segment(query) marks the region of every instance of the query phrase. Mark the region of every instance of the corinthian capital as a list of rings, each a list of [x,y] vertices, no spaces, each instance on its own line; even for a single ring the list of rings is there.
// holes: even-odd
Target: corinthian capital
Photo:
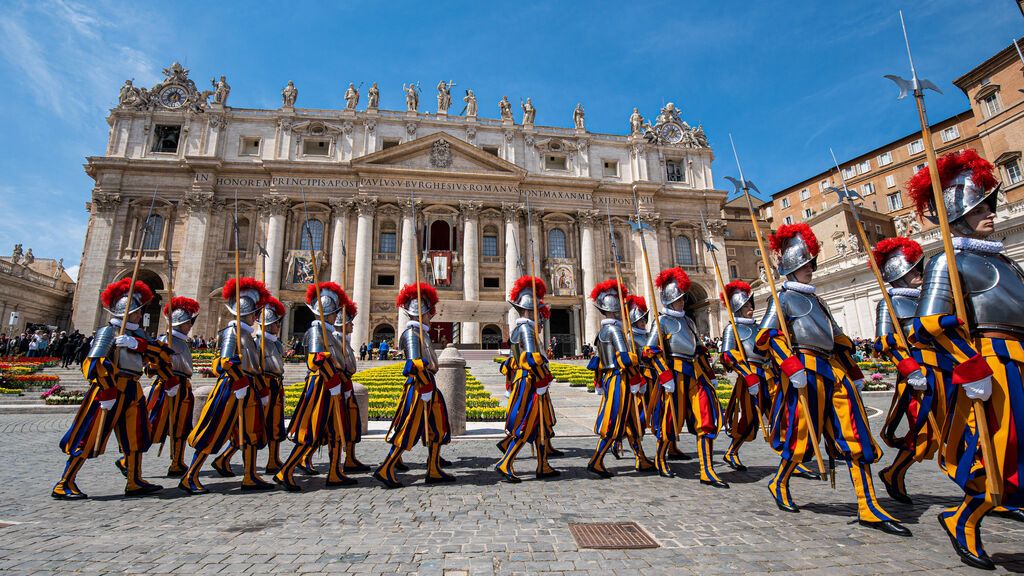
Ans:
[[[262,197],[259,203],[260,210],[265,213],[271,216],[284,215],[290,207],[291,201],[287,196],[275,195],[268,195]]]
[[[376,210],[378,199],[376,196],[360,196],[354,199],[354,203],[359,216],[373,216]]]
[[[577,221],[581,227],[593,227],[600,215],[598,210],[581,210],[577,212]]]
[[[346,217],[351,213],[355,206],[354,201],[350,198],[341,198],[333,197],[328,200],[328,202],[332,209],[334,216],[339,217]]]
[[[407,217],[414,218],[422,209],[422,202],[419,200],[414,200],[405,196],[398,203],[400,207],[403,217]]]
[[[460,201],[459,206],[460,211],[464,219],[474,219],[478,218],[480,210],[482,209],[482,202],[478,201]]]
[[[523,209],[521,205],[514,203],[509,203],[505,202],[501,204],[501,209],[504,220],[509,223],[514,222],[518,219]]]
[[[191,189],[186,191],[183,203],[186,213],[190,214],[195,213],[208,213],[212,207],[214,195],[212,191],[196,189]]]
[[[98,213],[112,212],[117,209],[122,199],[120,194],[114,193],[94,192],[91,203],[94,210]]]

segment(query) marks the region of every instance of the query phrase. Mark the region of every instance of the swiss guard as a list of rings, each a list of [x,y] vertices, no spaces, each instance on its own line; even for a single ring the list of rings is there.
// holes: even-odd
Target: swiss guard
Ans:
[[[421,439],[428,449],[426,484],[454,482],[456,477],[443,471],[439,448],[450,442],[451,436],[444,396],[436,389],[435,376],[438,369],[438,361],[429,336],[430,320],[435,313],[438,297],[436,290],[427,283],[403,285],[396,299],[396,304],[410,319],[398,340],[406,359],[403,373],[407,379],[392,422],[385,439],[391,446],[388,456],[373,474],[374,478],[390,489],[403,486],[395,474],[403,453],[412,449]]]
[[[735,280],[724,286],[724,295],[719,295],[723,302],[727,299],[736,323],[727,325],[722,335],[721,360],[724,367],[736,373],[737,378],[724,415],[726,429],[732,441],[723,458],[725,464],[738,471],[745,471],[746,467],[740,459],[739,450],[744,443],[754,439],[766,408],[774,394],[775,380],[770,362],[757,349],[756,343],[758,331],[757,322],[754,318],[755,304],[750,285],[740,280]]]
[[[630,293],[626,298],[634,343],[634,348],[637,352],[639,366],[644,379],[643,383],[630,385],[630,409],[627,418],[627,428],[626,435],[634,455],[634,469],[639,472],[655,471],[655,464],[644,453],[642,442],[649,417],[649,407],[657,403],[658,389],[661,385],[658,378],[663,374],[671,374],[665,368],[665,364],[660,352],[660,346],[650,347],[651,335],[646,327],[649,317],[649,311],[645,298]],[[674,475],[664,459],[660,463],[666,465],[658,470],[661,475],[669,477]]]
[[[239,325],[234,318],[219,334],[219,353],[213,365],[217,380],[209,395],[189,438],[189,443],[195,450],[192,462],[177,488],[188,494],[203,494],[209,491],[199,482],[199,473],[205,460],[229,444],[240,448],[243,452],[244,473],[241,487],[242,491],[259,491],[273,489],[273,484],[263,480],[257,473],[257,451],[266,444],[264,408],[269,399],[260,367],[260,354],[253,338],[254,324],[270,296],[262,282],[250,277],[232,278],[225,283],[221,293],[226,308],[241,321]],[[215,469],[223,476],[233,476],[229,463],[222,462]]]
[[[345,437],[345,458],[343,469],[344,473],[354,473],[369,472],[371,467],[359,461],[355,454],[356,444],[360,442],[362,437],[362,428],[359,408],[357,399],[354,394],[352,377],[355,373],[357,364],[355,355],[351,343],[351,338],[354,326],[353,322],[358,310],[356,303],[347,298],[343,314],[338,314],[334,324],[335,328],[333,336],[337,339],[341,349],[346,356],[345,369],[342,392],[342,409],[345,414],[344,422],[347,426]]]
[[[664,387],[666,401],[671,400],[671,406],[655,406],[652,423],[659,440],[659,450],[655,461],[660,471],[668,454],[668,447],[673,444],[685,421],[689,432],[697,437],[700,467],[700,483],[718,488],[729,488],[728,484],[720,479],[713,468],[713,443],[721,428],[722,416],[713,381],[714,377],[707,350],[701,344],[694,321],[685,314],[685,297],[691,283],[683,268],[673,267],[662,271],[655,280],[663,306],[663,312],[658,321],[665,344],[667,357],[671,359],[672,365],[667,367],[672,377],[666,376]],[[652,331],[652,345],[656,344],[657,332]]]
[[[769,484],[769,490],[778,508],[788,512],[800,512],[790,495],[789,480],[799,464],[811,458],[812,442],[817,443],[824,434],[829,452],[843,459],[849,468],[858,503],[859,524],[899,536],[911,536],[910,531],[884,509],[875,496],[870,468],[883,454],[874,441],[860,394],[865,378],[852,356],[854,344],[842,331],[810,282],[817,266],[818,242],[808,224],[801,223],[781,226],[770,238],[770,245],[777,258],[779,275],[787,277],[778,294],[786,323],[793,338],[791,342],[785,338],[774,302],[770,304],[759,326],[758,347],[763,354],[770,354],[784,377],[779,418],[773,428],[773,447],[782,454],[779,468]],[[798,404],[799,391],[806,388],[813,429],[816,434],[812,436]]]
[[[280,457],[280,444],[286,437],[284,422],[285,397],[284,388],[284,346],[280,339],[281,324],[285,313],[285,306],[275,297],[269,296],[264,306],[254,335],[257,347],[261,355],[261,365],[264,381],[268,387],[269,399],[265,409],[265,428],[267,435],[268,456],[265,473],[272,475],[277,473],[282,465]]]
[[[342,456],[349,427],[345,422],[349,413],[343,407],[343,392],[347,389],[351,392],[350,374],[354,373],[354,359],[346,349],[348,344],[334,334],[334,323],[349,301],[343,289],[333,281],[308,285],[305,303],[317,318],[306,332],[304,340],[307,356],[307,374],[304,388],[296,406],[288,431],[295,444],[290,455],[273,479],[290,491],[302,491],[294,481],[294,471],[315,450],[325,444],[329,449],[329,467],[326,485],[332,487],[353,485],[358,482],[344,473]]]
[[[536,445],[537,463],[536,478],[558,477],[560,473],[548,464],[547,441],[553,433],[553,422],[549,421],[549,411],[542,402],[553,379],[533,315],[535,310],[539,318],[545,306],[541,300],[547,291],[542,279],[523,275],[513,285],[508,301],[519,314],[510,330],[510,357],[515,359],[515,369],[506,415],[505,430],[511,440],[503,456],[495,467],[505,482],[516,483],[521,481],[514,471],[513,464],[517,454],[527,443]]]
[[[107,286],[101,295],[102,306],[111,316],[109,323],[97,329],[91,349],[82,365],[83,373],[90,386],[70,428],[60,441],[60,448],[69,456],[63,474],[51,493],[54,498],[72,500],[87,498],[74,481],[85,460],[103,454],[112,430],[123,456],[126,480],[125,495],[130,497],[145,496],[160,491],[162,487],[143,480],[141,470],[142,454],[151,447],[146,401],[139,379],[148,363],[162,366],[164,379],[171,379],[169,350],[147,336],[140,326],[143,308],[154,298],[151,290],[144,282],[136,281],[132,289],[132,278],[125,278]]]
[[[981,542],[980,523],[997,506],[987,484],[990,480],[1001,494],[1002,505],[1015,508],[1004,513],[1019,518],[1018,508],[1024,504],[1021,480],[1024,475],[1024,462],[1017,444],[1024,431],[1024,346],[1024,269],[1006,255],[1003,243],[987,239],[993,234],[999,187],[991,164],[969,149],[941,156],[936,163],[941,183],[967,317],[962,323],[956,316],[949,265],[943,252],[929,258],[913,326],[916,343],[951,355],[955,361],[940,465],[965,493],[961,503],[940,513],[939,521],[963,562],[976,568],[995,569]],[[911,178],[907,188],[920,214],[934,210],[930,176],[926,167]],[[974,401],[982,402],[995,461],[983,460],[980,435],[972,405]]]
[[[200,306],[196,300],[178,296],[164,307],[164,315],[168,317],[171,327],[171,349],[173,353],[171,360],[172,377],[168,382],[158,377],[150,391],[148,401],[149,420],[152,442],[170,441],[170,465],[167,471],[167,477],[181,477],[187,469],[184,459],[185,443],[192,429],[192,417],[195,400],[191,383],[192,369],[192,350],[188,335],[199,312]],[[166,334],[161,334],[158,339],[166,343]]]

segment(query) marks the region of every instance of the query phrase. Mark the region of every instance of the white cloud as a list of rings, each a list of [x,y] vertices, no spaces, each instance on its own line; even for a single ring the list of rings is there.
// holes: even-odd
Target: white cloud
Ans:
[[[65,269],[65,272],[76,282],[77,282],[80,266],[76,264],[77,265],[70,266]]]

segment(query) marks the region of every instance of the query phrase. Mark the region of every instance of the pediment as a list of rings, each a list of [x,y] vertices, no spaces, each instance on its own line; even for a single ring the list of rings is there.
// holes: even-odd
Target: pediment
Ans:
[[[524,169],[446,133],[439,132],[355,159],[351,166],[358,171],[420,171],[444,173],[449,172],[511,177],[523,177],[527,173]]]

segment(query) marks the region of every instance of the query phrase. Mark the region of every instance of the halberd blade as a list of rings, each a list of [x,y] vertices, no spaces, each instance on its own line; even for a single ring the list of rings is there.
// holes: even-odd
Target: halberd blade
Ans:
[[[899,90],[898,99],[902,100],[911,92],[913,91],[913,86],[911,82],[896,75],[889,74],[884,76],[884,77],[893,81],[898,86]]]

